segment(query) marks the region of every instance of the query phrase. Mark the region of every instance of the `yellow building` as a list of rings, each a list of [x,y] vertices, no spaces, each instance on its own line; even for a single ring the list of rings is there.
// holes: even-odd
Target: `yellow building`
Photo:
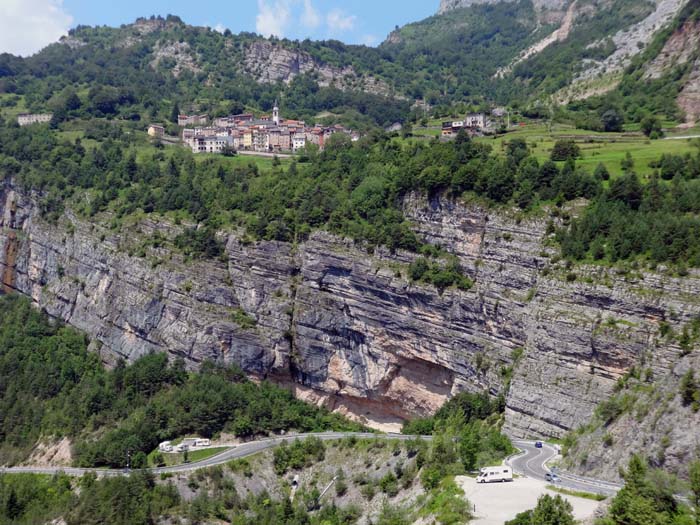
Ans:
[[[151,124],[148,129],[148,135],[152,137],[163,137],[165,133],[165,131],[164,126],[157,124]]]
[[[243,147],[246,149],[252,149],[253,145],[253,134],[252,130],[248,130],[243,133]]]

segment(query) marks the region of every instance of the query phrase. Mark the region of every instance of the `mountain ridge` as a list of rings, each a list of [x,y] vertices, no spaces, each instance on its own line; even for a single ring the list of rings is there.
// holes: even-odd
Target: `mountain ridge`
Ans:
[[[508,2],[484,1],[452,2],[445,0],[436,16],[396,29],[379,48],[349,46],[336,41],[294,41],[262,38],[249,32],[236,35],[186,25],[179,17],[143,18],[119,28],[91,28],[79,25],[66,37],[28,60],[2,55],[0,66],[6,72],[0,79],[0,92],[14,91],[23,74],[33,78],[56,77],[78,60],[86,64],[89,75],[72,73],[77,80],[96,83],[102,69],[115,69],[107,76],[109,84],[122,89],[131,89],[138,83],[156,101],[163,91],[154,85],[172,84],[167,90],[184,105],[205,107],[214,99],[232,99],[267,112],[277,97],[288,101],[286,110],[294,118],[308,118],[318,113],[353,111],[355,121],[369,106],[378,112],[370,117],[375,125],[386,126],[407,118],[412,100],[424,105],[453,104],[461,101],[477,105],[512,104],[535,107],[552,97],[561,103],[614,91],[632,58],[640,55],[683,9],[687,0],[661,0],[641,2],[626,0],[593,0],[533,2],[526,0]],[[328,93],[322,104],[310,99],[299,102],[299,90],[321,89]],[[119,84],[125,67],[131,67],[130,76],[140,75],[137,82]],[[107,55],[113,47],[109,62],[92,63],[94,56]],[[357,92],[375,98],[370,105],[354,96]],[[252,82],[265,86],[262,92],[249,89]],[[330,94],[335,88],[347,93],[340,98]],[[613,78],[600,90],[601,76]],[[226,114],[223,108],[212,108],[217,114]],[[36,111],[46,109],[35,100]]]

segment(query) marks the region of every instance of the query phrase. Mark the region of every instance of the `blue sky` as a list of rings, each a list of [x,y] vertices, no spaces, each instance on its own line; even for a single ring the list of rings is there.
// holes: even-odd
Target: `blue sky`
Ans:
[[[298,39],[306,38],[319,39],[334,38],[345,42],[372,45],[379,44],[395,26],[422,19],[436,13],[440,0],[169,0],[0,0],[0,51],[24,55],[33,53],[60,37],[67,29],[76,25],[119,25],[131,22],[140,16],[176,14],[187,23],[221,29],[227,28],[234,32],[249,31]]]

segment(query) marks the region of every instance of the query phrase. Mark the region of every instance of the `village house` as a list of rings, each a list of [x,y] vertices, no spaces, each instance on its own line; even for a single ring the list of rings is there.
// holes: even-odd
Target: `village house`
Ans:
[[[268,136],[268,140],[269,148],[274,151],[278,151],[281,149],[280,146],[281,131],[279,128],[269,129]]]
[[[464,126],[470,128],[483,129],[485,126],[485,115],[482,113],[471,113],[467,115],[466,120]]]
[[[35,114],[23,113],[18,115],[17,120],[19,126],[25,126],[38,123],[49,123],[53,117],[53,113],[45,113]]]
[[[459,130],[464,129],[465,125],[464,121],[448,121],[442,123],[442,136],[451,136],[459,132]]]
[[[252,143],[252,147],[254,151],[263,152],[269,151],[270,147],[270,141],[269,143],[270,135],[266,130],[262,129],[254,129],[253,132]]]
[[[232,145],[235,150],[240,150],[243,146],[243,137],[241,132],[237,130],[231,130],[230,135],[232,138]]]
[[[147,132],[149,136],[159,138],[164,136],[165,134],[165,129],[163,125],[159,124],[151,124],[149,127]]]
[[[297,152],[302,149],[306,147],[306,136],[304,132],[298,132],[293,135],[292,140],[292,151]]]
[[[484,113],[469,113],[464,120],[452,121],[446,121],[442,123],[441,135],[446,138],[455,136],[461,130],[465,130],[472,134],[476,134],[482,132],[486,126],[486,119]]]
[[[226,135],[225,136],[219,135],[211,135],[207,136],[195,136],[187,140],[186,143],[191,149],[193,153],[222,153],[227,146],[232,147],[233,145],[233,137]]]
[[[279,149],[282,151],[291,151],[291,134],[288,130],[284,130],[280,132],[279,145]]]
[[[178,117],[178,126],[182,127],[191,125],[194,126],[198,126],[205,125],[208,121],[208,117],[206,114],[200,115],[187,115],[180,114]]]

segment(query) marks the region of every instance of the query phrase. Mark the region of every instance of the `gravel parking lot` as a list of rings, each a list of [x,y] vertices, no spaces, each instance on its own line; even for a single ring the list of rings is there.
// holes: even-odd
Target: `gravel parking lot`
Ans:
[[[519,513],[535,507],[539,496],[546,493],[553,495],[557,493],[546,489],[546,483],[541,481],[523,477],[517,478],[512,482],[505,483],[477,484],[474,478],[463,476],[457,476],[456,481],[463,489],[468,500],[475,508],[476,519],[469,523],[476,525],[503,525],[505,521],[512,519]],[[591,518],[600,504],[600,502],[578,497],[564,496],[573,505],[575,518],[580,521]]]

